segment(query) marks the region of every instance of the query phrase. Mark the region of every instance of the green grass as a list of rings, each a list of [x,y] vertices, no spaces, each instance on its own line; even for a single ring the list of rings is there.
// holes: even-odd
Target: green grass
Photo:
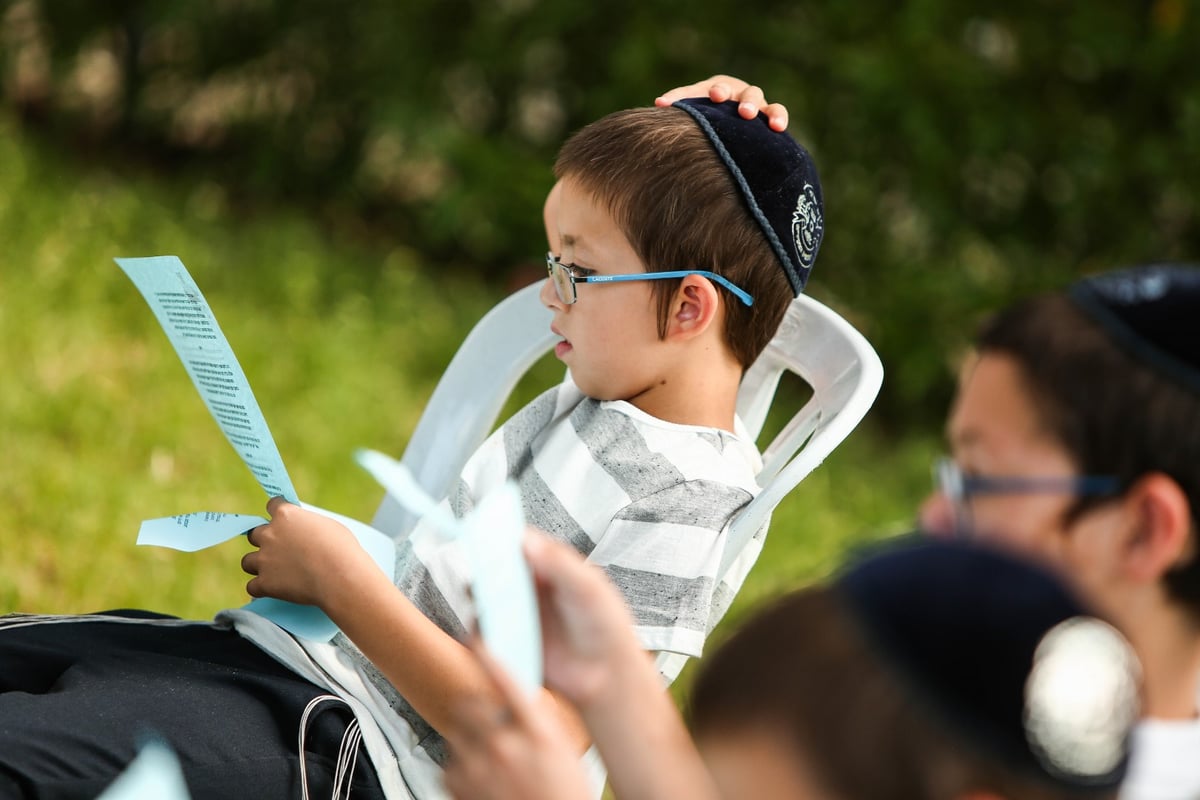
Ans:
[[[132,605],[203,618],[245,599],[238,561],[241,541],[195,555],[133,545],[140,520],[194,510],[261,511],[265,497],[212,421],[148,308],[111,257],[175,253],[191,268],[246,370],[301,496],[307,501],[369,520],[380,491],[349,459],[353,448],[364,445],[400,452],[441,369],[469,324],[497,299],[483,287],[446,273],[434,281],[406,251],[369,252],[325,239],[299,214],[280,212],[246,222],[221,213],[196,213],[197,198],[210,188],[164,184],[65,163],[26,139],[0,117],[0,239],[7,247],[0,271],[0,359],[6,368],[0,398],[0,611],[73,612]]]
[[[379,489],[349,458],[358,445],[400,453],[436,378],[469,327],[500,295],[441,264],[436,271],[403,247],[389,251],[333,240],[296,212],[278,210],[245,219],[226,211],[218,188],[119,173],[107,167],[67,162],[0,117],[0,240],[6,244],[0,267],[0,529],[0,611],[77,612],[119,607],[144,607],[188,617],[203,617],[246,600],[238,560],[247,546],[240,540],[195,555],[133,545],[140,520],[199,509],[259,513],[265,499],[206,411],[145,303],[111,258],[174,253],[188,265],[242,362],[303,500],[367,520],[380,499]],[[928,435],[898,442],[883,438],[868,421],[777,509],[765,551],[722,631],[764,598],[830,573],[850,546],[907,528],[928,481],[927,463],[936,443]],[[538,368],[538,381],[549,382],[562,369],[551,361]]]

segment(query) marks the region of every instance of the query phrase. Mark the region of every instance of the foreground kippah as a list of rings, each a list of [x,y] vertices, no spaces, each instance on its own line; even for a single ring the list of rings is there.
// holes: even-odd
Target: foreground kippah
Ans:
[[[1200,267],[1180,264],[1154,264],[1105,273],[1081,280],[1068,288],[1068,295],[1078,308],[1099,325],[1123,348],[1136,358],[1194,391],[1200,392]]]
[[[923,704],[955,734],[980,752],[1018,772],[1072,789],[1115,788],[1125,773],[1129,732],[1137,716],[1138,666],[1130,647],[1114,629],[1093,617],[1050,574],[1015,557],[964,541],[925,540],[894,548],[858,563],[835,584],[870,643]]]
[[[760,112],[755,120],[745,120],[738,115],[736,102],[715,103],[709,100],[692,98],[673,104],[689,113],[698,123],[735,179],[752,214],[760,225],[782,265],[795,295],[803,291],[820,246],[824,231],[822,193],[815,165],[809,153],[788,134],[770,130],[766,115]]]

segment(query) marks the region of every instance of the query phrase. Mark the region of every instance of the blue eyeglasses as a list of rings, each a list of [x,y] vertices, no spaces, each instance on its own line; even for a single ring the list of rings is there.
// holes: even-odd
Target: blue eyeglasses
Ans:
[[[951,458],[943,457],[936,460],[933,466],[933,474],[935,485],[953,505],[956,523],[965,531],[969,531],[971,518],[969,503],[972,497],[982,495],[1034,493],[1058,493],[1079,496],[1103,496],[1118,494],[1123,486],[1116,476],[1080,476],[1034,477],[1013,476],[999,477],[964,475],[958,464]]]
[[[725,278],[713,272],[700,270],[683,270],[610,275],[599,275],[581,274],[590,271],[571,265],[564,264],[551,253],[547,252],[546,259],[548,273],[560,301],[568,306],[577,302],[576,283],[606,283],[679,278],[691,275],[699,275],[709,279],[731,292],[746,306],[752,306],[753,298],[746,292]]]

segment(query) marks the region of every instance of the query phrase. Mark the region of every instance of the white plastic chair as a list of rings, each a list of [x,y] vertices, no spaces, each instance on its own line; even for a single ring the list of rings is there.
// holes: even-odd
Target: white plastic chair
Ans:
[[[756,439],[765,464],[757,479],[763,490],[732,521],[719,573],[723,575],[765,523],[780,500],[818,465],[856,427],[874,401],[882,382],[882,364],[868,341],[842,317],[810,297],[801,295],[792,302],[775,337],[743,377],[737,400],[737,410],[749,434]],[[489,434],[516,383],[558,338],[549,329],[551,314],[539,301],[540,281],[507,297],[486,314],[468,334],[438,383],[401,459],[428,495],[439,499],[449,493],[468,458]],[[794,372],[812,388],[813,394],[764,448],[759,438],[783,372]],[[372,522],[374,528],[401,539],[416,525],[414,516],[390,497],[385,497]],[[597,798],[605,784],[605,770],[594,747],[582,759]],[[688,658],[674,653],[659,653],[656,666],[668,684],[676,678]]]
[[[814,394],[769,443],[757,442],[765,464],[757,479],[763,490],[733,520],[719,574],[723,575],[783,497],[824,460],[861,420],[876,398],[882,381],[883,367],[870,343],[842,317],[803,293],[792,302],[775,337],[743,377],[736,408],[749,434],[758,439],[783,371],[794,372],[812,388]],[[499,414],[518,380],[558,339],[549,329],[551,313],[540,303],[540,281],[503,299],[475,325],[456,353],[436,387],[401,459],[427,494],[438,499],[448,494],[467,459],[493,429]],[[417,520],[390,497],[385,497],[371,524],[398,539],[407,535]]]

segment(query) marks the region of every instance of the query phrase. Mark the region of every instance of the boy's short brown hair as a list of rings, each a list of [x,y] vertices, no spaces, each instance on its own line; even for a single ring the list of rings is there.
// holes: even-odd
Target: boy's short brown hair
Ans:
[[[574,180],[604,206],[649,271],[694,269],[711,271],[726,278],[754,297],[753,305],[748,307],[725,293],[725,340],[742,367],[749,367],[773,337],[793,297],[791,284],[757,221],[753,218],[730,172],[702,130],[687,112],[673,108],[636,108],[613,113],[581,129],[561,148],[555,167],[556,177]],[[659,336],[665,336],[670,306],[680,280],[653,281],[654,295],[659,305]]]

